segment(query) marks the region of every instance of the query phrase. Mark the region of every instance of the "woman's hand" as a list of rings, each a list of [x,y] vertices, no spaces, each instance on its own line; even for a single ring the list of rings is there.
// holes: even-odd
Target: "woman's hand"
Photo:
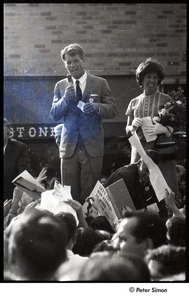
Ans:
[[[166,127],[159,123],[155,121],[154,120],[155,125],[146,125],[144,129],[145,129],[146,133],[147,132],[149,136],[152,135],[157,134],[155,135],[162,134],[167,134],[165,133],[169,130]]]
[[[134,120],[132,122],[132,128],[133,126],[135,130],[136,129],[141,126],[142,126],[142,119],[140,118],[134,118]]]

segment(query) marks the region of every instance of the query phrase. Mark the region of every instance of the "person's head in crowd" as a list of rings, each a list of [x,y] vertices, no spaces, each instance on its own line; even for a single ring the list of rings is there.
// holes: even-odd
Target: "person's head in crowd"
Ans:
[[[22,280],[36,281],[53,280],[54,273],[61,263],[66,260],[66,247],[68,240],[68,231],[66,223],[63,227],[63,220],[61,220],[49,212],[35,209],[29,209],[20,214],[10,227],[9,233],[7,233],[8,239],[8,271],[23,278]]]
[[[98,237],[100,242],[104,240],[111,240],[112,236],[112,235],[109,231],[105,230],[97,229],[95,231]]]
[[[139,64],[138,68],[136,70],[136,79],[137,83],[141,88],[145,88],[144,83],[144,81],[145,77],[152,73],[157,75],[157,86],[159,86],[164,78],[165,76],[164,71],[162,67],[157,61],[152,59],[153,58],[149,58],[143,62]]]
[[[117,251],[113,246],[111,240],[107,239],[108,240],[103,240],[100,242],[95,246],[94,247],[91,255],[93,256],[93,254],[106,251],[108,252],[112,252],[113,250],[113,252]]]
[[[146,264],[143,259],[135,255],[127,255],[123,256],[110,254],[105,256],[99,256],[91,257],[86,261],[84,265],[81,269],[78,280],[82,281],[113,282],[131,282],[135,281],[140,282],[150,282],[150,273]]]
[[[62,212],[59,214],[55,216],[59,216],[62,221],[63,219],[63,227],[65,222],[66,223],[68,230],[68,238],[67,249],[72,249],[73,246],[75,242],[75,235],[77,228],[76,220],[74,216],[70,213],[64,213]]]
[[[95,230],[105,230],[111,233],[115,233],[114,232],[111,225],[105,216],[97,216],[97,217],[92,219],[89,223],[88,226],[94,229]]]
[[[73,254],[78,254],[81,256],[87,256],[87,257],[91,254],[94,247],[97,244],[101,241],[99,237],[99,236],[94,229],[88,227],[84,228],[80,227],[76,230],[75,238],[75,242],[73,247],[72,250],[75,253]]]
[[[9,121],[5,118],[4,119],[4,147],[6,145],[10,136],[10,125]]]
[[[178,216],[171,216],[166,222],[167,233],[167,237],[168,243],[176,246],[180,246],[182,247],[186,246],[186,219]]]
[[[183,165],[179,164],[176,165],[177,176],[178,182],[179,182],[181,183],[186,181],[186,169]]]
[[[148,267],[150,271],[152,280],[157,281],[155,280],[168,281],[176,281],[180,279],[178,278],[182,278],[182,280],[185,280],[186,262],[186,251],[185,247],[181,247],[170,245],[163,245],[159,247],[148,252],[145,258],[145,260],[148,265]]]
[[[103,184],[101,185],[104,185],[107,179],[107,176],[106,175],[102,175],[101,180],[100,178],[100,182]]]
[[[138,211],[128,212],[128,211],[124,213],[123,218],[119,224],[117,230],[117,232],[113,235],[112,240],[113,246],[118,249],[127,253],[135,253],[140,256],[144,257],[148,249],[156,248],[161,245],[166,243],[166,231],[165,222],[158,214],[147,211]]]
[[[62,124],[60,124],[55,127],[54,128],[55,136],[55,140],[57,145],[60,146],[61,135],[62,129],[64,125]]]
[[[55,176],[53,177],[49,180],[47,180],[46,187],[47,190],[51,190],[55,188],[54,187],[56,181],[60,181],[61,180],[57,177]]]

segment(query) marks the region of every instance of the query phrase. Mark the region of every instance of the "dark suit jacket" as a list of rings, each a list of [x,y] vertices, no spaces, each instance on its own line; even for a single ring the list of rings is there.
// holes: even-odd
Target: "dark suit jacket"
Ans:
[[[156,203],[159,209],[159,215],[163,218],[168,218],[168,214],[167,209],[165,204],[165,200],[163,200],[159,202],[153,189],[153,188],[150,183],[144,184],[140,182],[138,170],[137,163],[132,163],[134,164],[127,165],[120,168],[113,172],[107,180],[104,185],[106,187],[110,185],[118,180],[122,178],[124,181],[127,187],[131,197],[135,205],[136,209],[146,209],[148,205],[155,203]]]
[[[120,179],[123,179],[129,192],[132,199],[135,205],[136,209],[139,209],[146,208],[147,203],[144,201],[151,196],[153,196],[153,202],[151,203],[154,203],[154,196],[156,200],[157,199],[154,192],[152,188],[150,189],[148,193],[144,193],[144,188],[141,183],[139,177],[138,169],[136,163],[132,163],[134,164],[127,165],[120,168],[113,172],[107,180],[104,186],[106,187],[110,185]]]
[[[89,102],[89,98],[93,98],[95,103],[98,103],[99,109],[99,114],[98,112],[87,114],[83,113],[77,106],[76,101],[71,101],[67,104],[65,101],[64,96],[65,90],[69,83],[66,78],[56,83],[54,91],[54,97],[50,113],[54,120],[61,122],[64,124],[61,137],[60,150],[60,157],[68,158],[72,156],[76,147],[79,135],[80,134],[85,146],[86,150],[90,156],[95,157],[102,156],[104,149],[104,135],[102,123],[102,118],[113,118],[117,114],[117,110],[114,98],[106,80],[102,78],[89,74],[87,74],[86,88],[85,89],[82,100],[84,103]],[[94,97],[90,94],[95,94],[98,95]]]
[[[11,183],[13,179],[26,169],[30,172],[31,172],[27,146],[23,143],[12,138],[9,138],[5,151],[4,156],[4,200],[8,199],[12,199],[13,194],[14,184]]]

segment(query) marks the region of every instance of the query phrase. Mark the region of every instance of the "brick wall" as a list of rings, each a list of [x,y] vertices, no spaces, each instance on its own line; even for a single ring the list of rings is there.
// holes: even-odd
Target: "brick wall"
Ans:
[[[132,4],[120,3],[100,4],[80,3],[4,3],[4,68],[5,76],[61,76],[66,74],[66,72],[60,58],[60,52],[63,47],[70,43],[75,42],[81,43],[86,51],[87,55],[86,67],[91,73],[99,75],[132,75],[139,63],[148,57],[156,57],[163,65],[167,76],[185,76],[186,70],[186,3],[136,3]]]

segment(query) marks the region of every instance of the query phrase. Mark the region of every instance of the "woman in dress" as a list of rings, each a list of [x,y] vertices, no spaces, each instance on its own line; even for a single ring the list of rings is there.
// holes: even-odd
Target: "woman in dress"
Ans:
[[[158,112],[163,105],[168,102],[172,101],[170,96],[159,91],[158,92],[158,87],[161,83],[164,78],[164,72],[162,67],[159,63],[149,57],[147,60],[141,63],[138,67],[136,71],[136,81],[143,91],[140,95],[135,98],[131,100],[126,111],[127,120],[126,131],[127,134],[133,134],[134,131],[136,131],[142,145],[145,150],[149,149],[153,149],[155,142],[155,138],[153,141],[151,138],[156,135],[159,142],[163,142],[172,141],[172,136],[173,128],[169,126],[165,126],[157,122],[154,117],[158,115]],[[160,162],[159,167],[167,183],[173,192],[177,193],[176,165],[176,160],[164,159]],[[144,129],[145,129],[146,135],[152,140],[147,142],[141,127],[144,123],[145,117],[150,117],[154,120],[151,125],[146,125]],[[131,152],[131,163],[137,162],[140,157],[137,152],[136,148],[132,147]]]

